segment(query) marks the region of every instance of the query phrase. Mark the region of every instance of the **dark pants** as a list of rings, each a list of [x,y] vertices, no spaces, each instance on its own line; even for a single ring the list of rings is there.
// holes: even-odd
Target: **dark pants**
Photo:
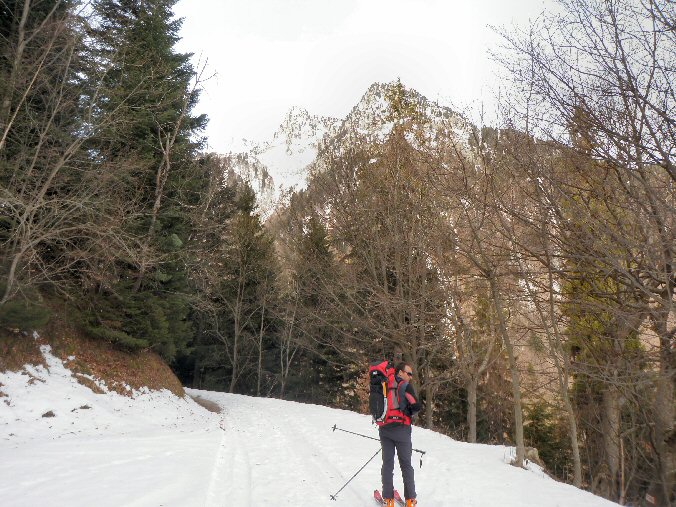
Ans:
[[[412,499],[416,498],[414,478],[414,470],[411,464],[412,454],[411,426],[407,426],[398,424],[390,424],[379,429],[380,439],[382,447],[382,458],[383,460],[381,472],[382,478],[382,494],[384,498],[393,498],[394,494],[393,491],[394,455],[396,450],[404,484],[404,495],[406,499]]]

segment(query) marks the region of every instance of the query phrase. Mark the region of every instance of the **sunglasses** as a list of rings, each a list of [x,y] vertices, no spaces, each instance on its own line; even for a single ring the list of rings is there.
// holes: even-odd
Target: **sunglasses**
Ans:
[[[404,374],[405,372],[409,377],[413,377],[413,372],[411,371],[404,370]]]

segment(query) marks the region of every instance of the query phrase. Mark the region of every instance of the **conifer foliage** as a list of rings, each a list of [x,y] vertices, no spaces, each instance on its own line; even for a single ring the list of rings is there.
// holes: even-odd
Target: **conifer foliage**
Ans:
[[[36,327],[47,320],[52,302],[68,300],[71,318],[79,320],[90,334],[128,349],[151,348],[170,361],[195,338],[194,305],[203,288],[195,281],[202,252],[194,239],[204,236],[195,227],[207,227],[228,217],[216,216],[210,221],[200,220],[196,210],[202,210],[216,179],[210,165],[197,159],[206,118],[191,113],[198,98],[200,78],[190,63],[190,55],[175,51],[181,21],[172,16],[173,1],[100,0],[87,7],[77,1],[3,2],[0,30],[0,168],[2,219],[0,223],[0,268],[3,274],[0,298],[0,322],[9,327]]]
[[[176,53],[174,49],[180,22],[172,19],[172,1],[130,1],[102,0],[94,4],[97,19],[92,34],[101,53],[101,65],[106,68],[99,91],[103,106],[97,114],[111,119],[90,141],[93,149],[124,174],[120,189],[125,199],[132,204],[134,213],[128,213],[120,227],[125,251],[114,264],[114,275],[107,286],[94,287],[95,311],[87,313],[90,332],[131,347],[153,347],[171,361],[178,349],[183,348],[190,336],[187,274],[182,260],[189,234],[189,219],[183,206],[182,189],[188,179],[194,178],[192,160],[199,145],[194,138],[204,123],[204,118],[190,116],[198,95],[195,86],[196,75],[189,61],[190,55]]]
[[[110,182],[85,152],[83,131],[94,126],[86,122],[95,105],[87,99],[83,42],[86,22],[75,14],[74,2],[65,1],[23,2],[9,0],[0,6],[0,193],[0,273],[0,317],[17,324],[26,313],[17,310],[41,305],[40,288],[58,281],[65,283],[72,271],[91,264],[90,252],[101,238],[101,231],[96,227],[102,194]]]

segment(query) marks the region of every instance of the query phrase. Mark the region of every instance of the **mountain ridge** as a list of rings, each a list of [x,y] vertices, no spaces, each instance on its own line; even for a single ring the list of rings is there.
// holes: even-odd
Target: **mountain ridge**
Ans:
[[[263,219],[267,219],[279,208],[287,204],[292,193],[305,189],[314,171],[322,171],[322,164],[316,164],[319,154],[329,149],[344,150],[357,140],[355,136],[372,143],[384,143],[396,122],[411,118],[416,114],[425,119],[426,125],[419,127],[428,130],[428,136],[440,135],[451,136],[461,145],[467,148],[474,128],[462,115],[450,108],[432,101],[414,89],[405,87],[399,80],[387,83],[374,82],[343,119],[314,115],[303,108],[295,106],[289,110],[270,140],[256,144],[252,143],[250,148],[243,152],[232,152],[222,155],[231,171],[250,185],[256,194],[260,213]],[[393,102],[401,109],[397,112],[393,108]]]

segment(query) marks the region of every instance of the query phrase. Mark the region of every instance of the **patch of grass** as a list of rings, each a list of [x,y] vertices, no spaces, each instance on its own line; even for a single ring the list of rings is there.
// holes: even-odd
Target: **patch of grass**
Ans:
[[[89,378],[76,373],[74,376],[78,383],[88,388],[97,394],[103,394],[104,392],[94,381]]]
[[[85,362],[80,359],[75,358],[75,360],[67,362],[67,366],[73,373],[87,375],[94,375],[91,369]],[[66,358],[71,356],[74,354],[69,354]]]

